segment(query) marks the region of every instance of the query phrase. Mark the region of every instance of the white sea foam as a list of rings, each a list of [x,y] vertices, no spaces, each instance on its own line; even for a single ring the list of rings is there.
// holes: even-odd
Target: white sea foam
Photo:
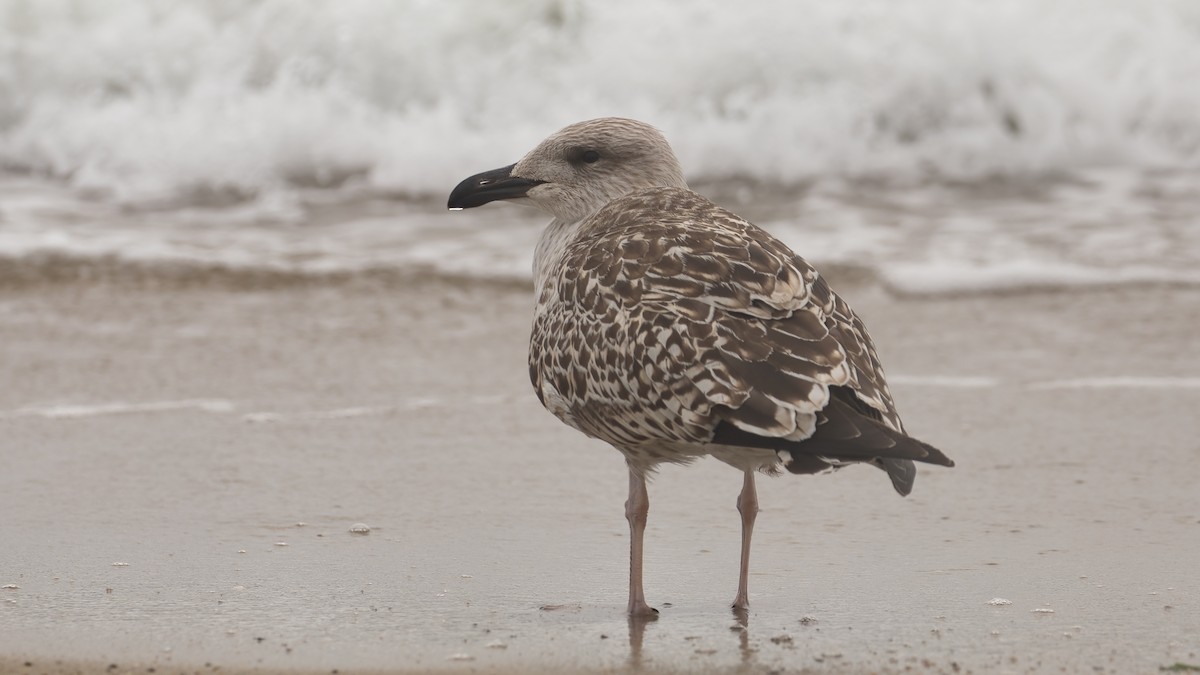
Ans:
[[[1100,377],[1054,380],[1036,383],[1030,386],[1031,389],[1187,389],[1200,389],[1200,377],[1176,376],[1172,377],[1124,376]]]
[[[1188,0],[965,3],[954,0],[919,0],[907,3],[770,0],[748,4],[708,1],[622,0],[603,3],[543,0],[515,3],[481,3],[465,0],[388,3],[354,0],[330,3],[123,0],[113,3],[3,0],[0,11],[0,164],[65,177],[75,186],[141,203],[188,194],[259,194],[298,184],[347,185],[442,193],[467,167],[505,164],[562,124],[610,113],[644,118],[664,128],[692,176],[741,175],[783,183],[829,174],[963,177],[1063,170],[1118,163],[1140,166],[1196,166],[1200,161],[1200,88],[1185,85],[1200,80],[1200,6]]]
[[[53,419],[70,419],[110,415],[148,414],[184,411],[197,411],[220,414],[237,414],[237,407],[233,402],[222,399],[186,399],[166,401],[130,402],[121,401],[83,404],[52,404],[28,406],[0,412],[0,419],[30,417]],[[367,405],[293,412],[259,411],[241,414],[242,419],[247,422],[328,421],[385,416],[408,412],[414,412],[435,408],[466,405],[477,406],[492,406],[501,405],[524,396],[509,395],[484,395],[452,400],[429,397],[412,397],[391,405]]]
[[[1030,390],[1147,389],[1200,389],[1200,377],[1188,376],[1166,376],[1162,377],[1117,375],[1113,376],[1038,381],[1026,383],[1021,387]],[[888,377],[889,381],[894,386],[915,386],[950,389],[984,389],[1004,386],[1004,380],[987,376],[940,376],[895,374]]]
[[[500,405],[522,397],[510,395],[489,395],[458,398],[451,400],[433,397],[411,397],[394,405],[374,406],[358,406],[324,410],[316,410],[289,412],[260,411],[243,414],[242,419],[247,422],[259,423],[327,421],[386,416],[408,412],[416,412],[433,408],[468,406],[489,406]]]
[[[463,0],[328,3],[122,0],[109,3],[0,0],[0,171],[0,258],[37,263],[47,257],[315,273],[386,269],[427,270],[482,279],[527,279],[541,215],[498,206],[446,215],[443,196],[465,175],[514,161],[547,133],[577,120],[616,113],[648,120],[664,130],[696,185],[734,176],[750,181],[738,203],[721,203],[767,227],[811,261],[868,267],[898,292],[927,293],[1140,283],[1200,284],[1200,87],[1184,85],[1200,80],[1200,5],[1189,0],[1077,0],[988,3],[924,0],[901,3],[824,0],[674,3],[661,0],[478,2]]]
[[[114,402],[91,404],[61,404],[25,407],[9,411],[0,412],[0,417],[40,417],[54,419],[80,418],[97,416],[154,413],[194,410],[215,413],[229,413],[235,408],[231,401],[216,399],[189,399],[174,401],[158,401],[138,403]]]

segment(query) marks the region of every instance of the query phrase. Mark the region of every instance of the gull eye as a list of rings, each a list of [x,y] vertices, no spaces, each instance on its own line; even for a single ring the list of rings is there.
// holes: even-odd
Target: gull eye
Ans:
[[[589,164],[597,162],[600,158],[600,154],[594,150],[587,150],[582,153],[580,157],[583,162]]]

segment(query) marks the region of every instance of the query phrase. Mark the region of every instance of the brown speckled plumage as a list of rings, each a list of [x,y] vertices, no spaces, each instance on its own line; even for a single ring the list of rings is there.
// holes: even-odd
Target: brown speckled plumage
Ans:
[[[906,435],[873,344],[863,323],[810,264],[768,233],[688,189],[672,152],[657,130],[636,121],[610,118],[574,124],[550,137],[515,165],[465,179],[450,196],[450,208],[466,208],[497,199],[523,198],[556,216],[539,242],[535,258],[537,300],[529,350],[529,377],[542,404],[566,424],[614,446],[625,455],[630,471],[631,574],[629,612],[650,613],[641,591],[641,541],[647,505],[645,478],[661,462],[685,463],[709,454],[746,472],[739,506],[743,519],[742,568],[735,608],[745,608],[750,534],[757,511],[754,472],[815,473],[863,461],[887,470],[898,493],[907,494],[916,475],[912,460],[953,466],[943,453]]]
[[[725,422],[748,434],[797,442],[812,438],[830,401],[831,387],[846,387],[891,430],[904,434],[874,347],[861,321],[810,265],[771,235],[693,192],[680,188],[647,188],[615,200],[585,221],[552,265],[538,296],[529,352],[530,379],[542,403],[564,422],[621,450],[637,470],[650,471],[658,462],[683,462],[711,453],[742,469],[771,471],[779,463],[778,455],[758,448],[711,447],[719,424]],[[824,468],[848,461],[875,459],[814,447],[807,453],[823,459]]]

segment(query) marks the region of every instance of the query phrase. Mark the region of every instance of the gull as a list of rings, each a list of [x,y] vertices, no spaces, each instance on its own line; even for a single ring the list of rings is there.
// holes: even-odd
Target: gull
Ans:
[[[707,454],[744,472],[737,504],[742,526],[740,568],[734,611],[749,607],[748,572],[751,538],[759,507],[754,474],[820,474],[854,463],[869,463],[887,472],[896,491],[907,496],[915,478],[914,460],[953,467],[942,451],[907,435],[893,402],[876,350],[863,322],[812,266],[772,235],[689,189],[677,158],[662,134],[649,124],[622,118],[603,118],[572,124],[551,135],[514,164],[466,178],[449,194],[448,209],[459,210],[502,200],[525,202],[553,216],[534,249],[535,307],[529,352],[529,378],[542,405],[566,424],[621,451],[628,467],[629,494],[624,511],[630,527],[629,615],[645,617],[658,613],[645,600],[642,576],[643,538],[649,507],[647,481],[660,463],[686,464]]]

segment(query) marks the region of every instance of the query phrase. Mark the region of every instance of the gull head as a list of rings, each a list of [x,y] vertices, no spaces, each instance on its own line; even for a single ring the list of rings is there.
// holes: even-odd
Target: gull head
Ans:
[[[545,211],[561,222],[577,222],[594,213],[613,200],[639,189],[654,187],[687,187],[680,165],[668,143],[659,131],[648,124],[624,118],[599,118],[570,125],[547,138],[515,164],[474,175],[462,181],[451,193],[447,206],[452,210],[475,207],[497,200],[520,200]]]

